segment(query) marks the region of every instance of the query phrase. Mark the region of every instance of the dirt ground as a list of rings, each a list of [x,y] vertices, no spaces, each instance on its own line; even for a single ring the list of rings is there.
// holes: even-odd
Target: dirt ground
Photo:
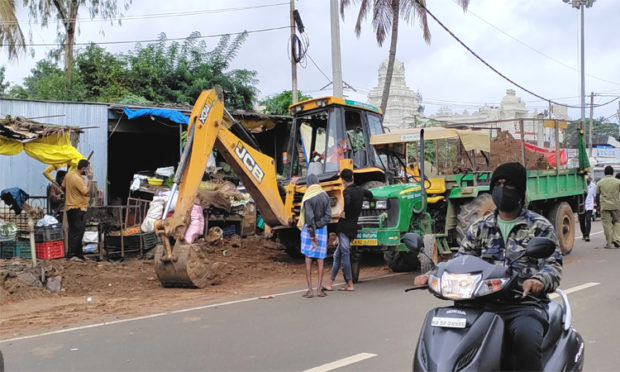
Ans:
[[[36,270],[30,269],[31,261],[18,258],[0,261],[0,340],[43,331],[52,330],[155,313],[211,303],[230,299],[264,295],[283,291],[305,288],[303,259],[291,259],[277,242],[256,236],[244,239],[234,236],[222,241],[211,256],[212,261],[220,263],[221,269],[215,284],[203,289],[163,288],[155,276],[153,259],[126,258],[123,262],[115,263],[105,261],[99,262],[88,259],[84,262],[74,262],[61,259],[46,261]],[[391,272],[384,264],[374,262],[370,267],[362,267],[361,277],[366,277]],[[41,266],[46,275],[46,284],[51,287],[60,276],[60,289],[55,293],[51,293],[40,284]],[[327,277],[332,262],[327,259],[325,273]],[[314,277],[316,282],[316,264]]]

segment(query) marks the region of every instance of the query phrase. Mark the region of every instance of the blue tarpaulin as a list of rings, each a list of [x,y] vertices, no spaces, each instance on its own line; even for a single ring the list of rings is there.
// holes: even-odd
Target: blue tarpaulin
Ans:
[[[132,110],[125,107],[124,110],[125,115],[130,119],[146,116],[155,116],[164,118],[168,119],[173,122],[181,124],[189,124],[189,117],[186,116],[179,111],[175,110],[167,109],[150,109],[152,108],[144,109]]]

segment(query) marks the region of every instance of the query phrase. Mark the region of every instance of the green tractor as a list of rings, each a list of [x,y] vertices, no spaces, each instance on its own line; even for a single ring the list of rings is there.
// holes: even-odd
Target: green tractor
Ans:
[[[492,171],[489,166],[491,132],[487,130],[458,129],[449,127],[429,127],[425,128],[413,128],[397,132],[372,136],[370,142],[375,148],[386,169],[391,169],[401,177],[396,183],[370,189],[375,199],[365,202],[358,223],[361,227],[356,238],[351,242],[353,275],[354,282],[358,280],[362,255],[367,252],[381,251],[388,266],[396,273],[418,269],[422,272],[430,270],[433,264],[450,257],[453,251],[457,250],[470,225],[479,218],[496,210],[488,189]],[[527,192],[528,208],[548,218],[554,225],[564,254],[569,254],[573,246],[575,228],[573,214],[583,208],[583,196],[587,186],[581,169],[558,169],[547,170],[528,170]],[[414,232],[423,237],[424,245],[420,252],[411,252],[401,240],[406,232]],[[425,149],[432,154],[430,161],[419,161],[419,168],[408,160],[413,147],[420,159],[425,159]],[[451,151],[453,164],[440,157]]]

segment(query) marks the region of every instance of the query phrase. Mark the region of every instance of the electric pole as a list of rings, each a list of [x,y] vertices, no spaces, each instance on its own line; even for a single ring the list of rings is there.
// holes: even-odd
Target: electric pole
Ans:
[[[589,134],[589,157],[592,157],[592,131],[593,123],[593,106],[594,94],[595,93],[591,92],[590,109],[590,115]]]
[[[290,20],[291,34],[290,38],[291,46],[291,61],[292,83],[292,104],[298,103],[297,73],[295,56],[293,54],[294,49],[293,45],[296,34],[295,21],[294,15],[295,7],[294,0],[290,0]]]
[[[338,8],[338,0],[330,0],[331,30],[332,61],[332,72],[333,96],[343,98],[342,66],[341,68],[341,55]]]

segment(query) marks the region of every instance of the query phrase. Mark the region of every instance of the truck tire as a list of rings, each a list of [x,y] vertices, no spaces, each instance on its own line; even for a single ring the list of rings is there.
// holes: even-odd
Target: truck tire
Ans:
[[[278,238],[281,244],[284,245],[286,253],[292,258],[297,259],[303,258],[305,256],[301,253],[300,246],[300,232],[296,229],[283,229],[278,231]]]
[[[495,204],[492,199],[491,195],[487,193],[479,194],[479,195],[471,201],[462,205],[457,216],[457,225],[456,229],[457,233],[457,243],[460,245],[472,223],[484,216],[493,212],[496,208]]]
[[[431,234],[427,234],[423,236],[424,245],[423,250],[419,253],[420,271],[422,273],[426,273],[434,268],[439,259],[438,255],[438,251],[436,243],[436,238]]]
[[[568,203],[564,202],[559,202],[553,206],[547,217],[555,229],[559,242],[561,250],[564,255],[570,254],[573,248],[575,235],[575,223],[572,209]]]
[[[416,257],[413,253],[409,252],[389,250],[384,252],[384,259],[386,263],[390,268],[394,272],[407,272],[415,270],[418,266],[418,261]]]

